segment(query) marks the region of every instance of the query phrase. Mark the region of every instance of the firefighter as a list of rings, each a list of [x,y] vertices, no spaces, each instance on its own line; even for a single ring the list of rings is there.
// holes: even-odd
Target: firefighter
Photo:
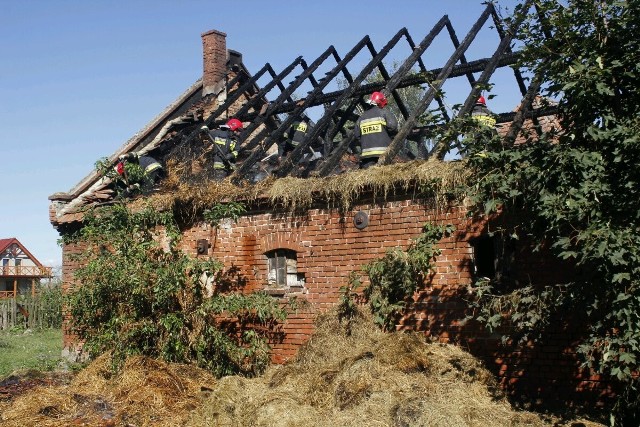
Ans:
[[[309,117],[304,113],[300,118],[295,120],[285,132],[284,135],[285,140],[281,148],[281,157],[285,157],[301,143],[303,142],[308,132],[310,132],[312,128]]]
[[[495,129],[496,120],[492,111],[487,107],[486,102],[484,96],[480,96],[477,100],[472,110],[471,115],[472,120],[478,124],[478,125],[492,129]]]
[[[235,168],[235,164],[238,153],[236,149],[238,137],[243,128],[243,123],[239,120],[235,118],[230,118],[225,125],[222,125],[217,129],[210,130],[206,125],[201,127],[201,136],[204,142],[209,142],[211,145],[208,151],[213,153],[213,178],[218,181],[227,177]]]
[[[476,129],[469,135],[474,144],[480,149],[484,145],[486,146],[487,141],[494,137],[497,133],[496,126],[496,119],[494,114],[487,106],[484,96],[479,96],[471,112],[471,119],[476,125]],[[463,158],[467,155],[467,148],[465,147],[459,152]]]
[[[299,119],[295,120],[284,134],[284,142],[279,148],[279,152],[281,159],[285,158],[299,145],[304,141],[306,137],[312,130],[314,124],[306,114],[302,114]],[[322,158],[325,150],[324,141],[319,136],[316,140],[310,143],[305,153],[298,163],[305,164],[312,163]]]
[[[146,155],[142,155],[136,152],[130,152],[119,156],[119,162],[116,166],[116,170],[124,182],[126,186],[123,193],[125,195],[131,195],[140,191],[144,193],[154,189],[156,185],[165,175],[165,171],[161,163],[151,156]],[[128,163],[135,164],[140,166],[142,170],[142,176],[133,176],[133,174],[127,173],[126,164]]]
[[[378,160],[386,151],[392,140],[391,136],[397,132],[398,125],[397,120],[393,113],[384,107],[387,105],[387,100],[384,94],[380,92],[373,92],[366,102],[367,108],[356,121],[355,126],[354,133],[356,145],[360,145],[361,149],[359,168],[365,169],[376,164]]]

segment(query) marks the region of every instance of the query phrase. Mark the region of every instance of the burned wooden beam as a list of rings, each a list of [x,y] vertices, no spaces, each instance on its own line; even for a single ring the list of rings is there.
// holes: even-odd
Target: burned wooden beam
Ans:
[[[271,64],[267,63],[255,74],[245,82],[237,89],[227,96],[227,99],[205,120],[205,124],[209,126],[213,125],[218,117],[239,99],[244,94],[252,87],[256,85],[257,80],[271,68]]]
[[[398,87],[402,79],[411,69],[415,63],[432,43],[435,38],[442,30],[449,20],[445,14],[425,37],[418,46],[414,49],[412,53],[396,71],[392,77],[386,83],[386,89],[393,91]],[[322,164],[318,170],[319,176],[325,176],[330,173],[334,169],[338,162],[353,140],[353,136],[351,135],[341,142],[334,150],[331,156]]]
[[[245,117],[241,117],[242,120],[251,120],[250,124],[243,132],[240,137],[240,141],[245,141],[245,149],[253,149],[262,141],[255,138],[249,141],[246,140],[255,130],[271,116],[281,113],[280,108],[284,101],[288,99],[293,93],[336,49],[332,45],[320,55],[316,60],[290,83],[287,87],[268,107],[264,114],[256,115]],[[244,164],[233,175],[244,174],[240,172],[243,168]],[[256,155],[255,159],[259,158]],[[249,167],[247,171],[251,168]]]
[[[268,93],[277,85],[281,85],[282,79],[291,73],[296,66],[300,65],[303,61],[302,57],[299,56],[276,76],[273,76],[272,80],[263,87],[254,97],[258,99],[262,99]],[[253,105],[251,102],[247,102],[234,114],[242,119]],[[284,87],[281,91],[284,92]]]
[[[293,122],[309,105],[317,97],[322,94],[322,89],[339,74],[354,57],[366,46],[370,44],[369,36],[366,36],[331,70],[327,73],[325,77],[318,82],[319,84],[290,115],[281,128],[271,134],[266,144],[272,143],[279,140],[283,134]],[[301,158],[303,150],[306,150],[310,143],[320,136],[321,131],[325,128],[332,116],[330,112],[333,107],[330,107],[301,143],[294,149],[276,172],[276,175],[281,176],[285,175],[290,172],[294,162],[296,162]],[[362,71],[349,87],[349,88],[357,86],[359,79],[363,79],[367,75],[362,76]]]
[[[455,65],[474,39],[490,15],[493,5],[489,3],[485,10],[473,26],[460,45],[451,56],[446,63],[442,70],[431,84],[430,88],[420,101],[410,116],[405,122],[393,139],[385,154],[378,161],[379,164],[386,164],[390,163],[400,149],[402,143],[411,129],[415,124],[419,115],[423,113],[427,107],[433,100],[436,95],[441,89],[444,83],[451,73]]]
[[[289,155],[283,164],[277,172],[277,176],[283,176],[289,173],[295,163],[299,161],[303,153],[307,148],[311,141],[318,137],[328,124],[330,119],[340,106],[343,101],[351,97],[360,84],[382,61],[403,36],[409,32],[403,27],[361,71],[351,85],[343,91],[340,97],[335,100],[329,109],[328,107],[323,116],[305,138]]]
[[[415,73],[404,76],[398,84],[397,89],[423,84],[429,84],[442,70],[442,68],[436,68],[425,72]],[[448,78],[460,77],[469,72],[481,72],[485,69],[491,58],[482,58],[482,59],[471,61],[464,65],[455,65]],[[361,97],[375,91],[382,91],[388,83],[385,82],[373,82],[360,85],[354,93],[353,97]],[[335,91],[326,93],[316,98],[309,106],[316,106],[331,103],[341,96],[345,89]],[[498,61],[498,67],[510,66],[518,62],[519,56],[518,51],[511,54],[506,54]],[[296,102],[284,103],[277,109],[276,114],[285,113],[289,113],[295,109]],[[243,116],[243,120],[250,121],[259,115],[256,113],[251,113]]]
[[[491,76],[498,66],[499,60],[510,45],[516,31],[523,21],[524,17],[520,16],[518,20],[514,22],[510,30],[500,42],[493,55],[490,61],[487,65],[470,93],[464,103],[458,114],[460,116],[466,116],[470,113],[480,94],[483,85],[487,84]],[[449,150],[451,145],[450,141],[441,140],[430,154],[435,156],[439,159],[444,159],[444,157]],[[389,150],[384,160],[386,164],[391,161],[393,152]],[[487,7],[491,12],[495,13],[495,9],[491,3]],[[524,4],[530,3],[530,0]]]
[[[256,161],[262,157],[274,142],[278,140],[293,122],[313,101],[320,93],[325,86],[336,76],[345,65],[353,59],[356,55],[366,44],[370,36],[366,36],[359,42],[358,42],[339,64],[326,74],[327,75],[318,82],[318,86],[309,93],[306,98],[299,102],[286,120],[261,144],[255,147],[253,152],[231,176],[232,181],[237,182],[252,168]],[[311,74],[328,56],[334,49],[332,45],[325,53],[326,57],[324,55],[320,58],[307,70],[303,74]],[[281,99],[273,108],[268,114],[274,114],[282,101]],[[295,81],[287,90],[293,91],[302,81],[294,87]],[[296,81],[300,80],[304,75],[300,75]]]

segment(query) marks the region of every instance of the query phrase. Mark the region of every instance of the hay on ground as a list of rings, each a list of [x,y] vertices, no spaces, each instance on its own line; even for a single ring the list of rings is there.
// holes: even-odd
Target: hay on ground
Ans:
[[[67,386],[41,387],[1,408],[0,424],[4,426],[64,426],[71,425],[108,426],[201,426],[210,425],[235,427],[254,426],[285,427],[418,426],[525,426],[568,425],[572,423],[545,419],[534,413],[514,410],[500,392],[493,377],[476,358],[453,345],[426,342],[424,336],[414,333],[384,333],[374,326],[371,315],[361,313],[346,327],[333,312],[321,316],[316,323],[317,331],[290,364],[269,367],[263,376],[252,378],[231,376],[216,380],[209,373],[192,366],[165,363],[139,356],[129,358],[119,373],[110,371],[110,355],[103,355],[78,374]],[[575,425],[602,426],[585,421]]]
[[[124,367],[116,374],[110,370],[110,355],[106,354],[97,359],[78,374],[69,385],[57,387],[41,387],[28,394],[19,397],[1,413],[0,424],[4,426],[40,426],[44,427],[74,425],[101,426],[129,425],[134,426],[169,426],[182,425],[192,411],[199,407],[203,391],[211,388],[216,380],[211,374],[196,367],[176,364],[169,364],[140,356],[131,357],[125,363]]]
[[[515,411],[498,390],[495,380],[479,361],[459,348],[452,345],[426,342],[420,334],[397,333],[385,334],[375,327],[369,315],[361,314],[351,326],[349,335],[335,315],[326,315],[318,319],[316,331],[309,342],[301,350],[295,361],[286,365],[270,367],[262,377],[251,379],[232,377],[220,381],[200,408],[195,412],[187,425],[254,426],[286,427],[293,426],[448,426],[536,426],[551,425],[535,413]]]

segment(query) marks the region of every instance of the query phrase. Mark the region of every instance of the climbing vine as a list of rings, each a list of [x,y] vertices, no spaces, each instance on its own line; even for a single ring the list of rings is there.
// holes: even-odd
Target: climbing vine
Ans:
[[[178,248],[180,232],[171,212],[159,212],[149,208],[134,213],[121,203],[91,211],[86,217],[84,227],[73,236],[66,236],[66,240],[84,244],[86,249],[76,257],[81,266],[76,272],[77,284],[67,296],[67,305],[71,318],[71,327],[85,343],[85,349],[93,356],[112,350],[114,366],[118,366],[128,355],[141,354],[181,363],[194,363],[220,376],[234,373],[253,374],[261,371],[268,362],[268,333],[287,315],[275,299],[263,293],[244,294],[238,291],[224,291],[212,282],[224,266],[217,260],[192,257]]]
[[[515,7],[513,20],[523,19],[524,24],[517,36],[521,45],[521,66],[542,83],[541,96],[557,104],[556,128],[542,127],[527,135],[527,143],[509,144],[504,140],[479,141],[469,149],[469,163],[476,178],[471,194],[479,213],[500,213],[514,219],[513,228],[540,247],[547,247],[557,257],[575,266],[568,280],[546,286],[536,283],[521,289],[494,289],[489,292],[479,286],[479,319],[493,327],[502,323],[519,331],[544,328],[558,318],[581,315],[585,332],[576,337],[579,343],[577,350],[585,365],[610,378],[621,381],[626,388],[611,415],[611,425],[640,425],[640,383],[638,379],[640,364],[640,106],[638,101],[640,40],[630,35],[640,28],[640,1],[533,0]],[[499,315],[494,308],[511,301]]]
[[[363,289],[362,294],[374,315],[374,321],[385,330],[389,330],[393,328],[398,317],[405,308],[408,302],[420,285],[428,281],[429,275],[433,270],[433,259],[442,252],[435,244],[445,236],[453,232],[453,225],[439,226],[427,223],[423,227],[422,232],[410,245],[406,250],[395,248],[388,250],[385,256],[362,266],[362,272],[368,277],[369,282]],[[363,282],[361,275],[357,274],[352,274],[349,279],[349,285],[343,289],[343,295],[339,308],[346,316],[353,311],[353,302],[354,290],[360,288]]]
[[[212,226],[217,227],[223,219],[230,219],[236,222],[238,218],[246,212],[246,208],[244,204],[235,201],[231,201],[226,203],[218,203],[210,208],[204,210],[203,214],[204,220],[212,225]]]

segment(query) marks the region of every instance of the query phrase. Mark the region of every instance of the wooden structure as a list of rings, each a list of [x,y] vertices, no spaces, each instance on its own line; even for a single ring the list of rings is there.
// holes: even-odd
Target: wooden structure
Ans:
[[[43,278],[50,278],[52,274],[51,268],[43,266],[16,238],[8,238],[4,239],[0,239],[0,299],[13,298],[21,294],[31,293],[31,295],[35,295],[36,289],[36,283]]]

